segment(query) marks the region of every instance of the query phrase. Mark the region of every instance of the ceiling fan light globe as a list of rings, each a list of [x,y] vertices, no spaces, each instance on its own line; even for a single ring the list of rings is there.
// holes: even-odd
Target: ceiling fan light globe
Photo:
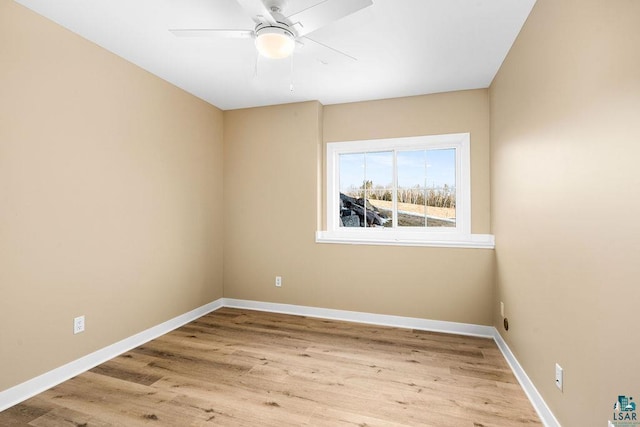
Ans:
[[[280,59],[285,58],[291,55],[295,48],[295,41],[291,33],[281,28],[273,27],[268,27],[258,31],[255,42],[258,52],[263,56],[274,59]]]

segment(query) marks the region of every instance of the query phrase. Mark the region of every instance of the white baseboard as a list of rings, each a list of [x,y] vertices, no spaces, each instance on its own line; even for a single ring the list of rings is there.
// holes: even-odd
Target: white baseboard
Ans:
[[[214,301],[127,338],[99,350],[6,390],[0,392],[0,412],[31,397],[86,371],[106,361],[126,352],[175,329],[223,306],[223,298]]]
[[[498,331],[494,328],[495,332],[493,338],[499,348],[507,361],[513,372],[533,406],[541,420],[546,427],[561,427],[559,423],[526,373]]]
[[[497,330],[491,326],[480,325],[360,312],[295,305],[224,298],[217,300],[118,342],[53,370],[6,390],[0,392],[0,412],[113,358],[175,329],[208,313],[223,307],[237,308],[320,318],[378,325],[490,338],[494,339],[539,416],[546,427],[560,427],[559,423]]]
[[[223,306],[228,307],[296,315],[369,324],[431,331],[473,336],[493,338],[495,327],[480,325],[407,317],[341,310],[295,305],[223,298]]]

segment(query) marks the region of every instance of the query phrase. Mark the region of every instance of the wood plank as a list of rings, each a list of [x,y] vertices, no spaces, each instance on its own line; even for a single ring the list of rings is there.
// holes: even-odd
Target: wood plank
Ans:
[[[16,406],[0,413],[0,425],[69,426],[146,426],[150,425],[237,426],[416,426],[460,427],[542,425],[494,342],[489,339],[353,323],[236,309],[222,308],[124,354]]]

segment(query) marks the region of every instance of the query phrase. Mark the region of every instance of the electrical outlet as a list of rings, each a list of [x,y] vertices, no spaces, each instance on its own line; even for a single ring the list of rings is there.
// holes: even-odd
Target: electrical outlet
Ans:
[[[76,334],[83,332],[85,329],[85,316],[83,315],[78,317],[74,318],[73,329],[73,333]]]
[[[505,310],[504,303],[502,302],[500,302],[500,309],[501,317],[504,318],[505,316]]]
[[[563,369],[560,365],[556,363],[555,368],[555,383],[558,388],[562,391],[563,389]]]
[[[282,277],[280,276],[276,276],[275,279],[275,286],[277,287],[281,287],[282,285]]]

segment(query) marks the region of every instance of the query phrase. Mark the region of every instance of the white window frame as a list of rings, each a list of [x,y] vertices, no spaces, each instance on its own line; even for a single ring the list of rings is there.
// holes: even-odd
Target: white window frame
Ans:
[[[492,235],[471,235],[471,194],[470,171],[470,133],[465,133],[342,142],[326,143],[326,216],[327,230],[316,232],[316,243],[372,244],[383,245],[493,248],[494,240]],[[398,227],[394,228],[380,227],[341,227],[339,221],[339,156],[343,154],[369,152],[446,149],[456,149],[456,227]],[[397,211],[397,201],[394,196],[393,209]]]

